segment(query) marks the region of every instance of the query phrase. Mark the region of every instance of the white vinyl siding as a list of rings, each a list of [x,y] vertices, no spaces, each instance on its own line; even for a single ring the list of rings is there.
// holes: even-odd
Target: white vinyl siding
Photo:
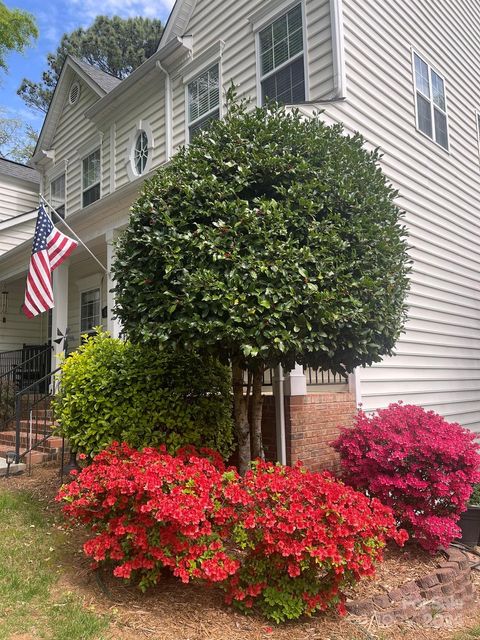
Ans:
[[[399,193],[398,204],[406,212],[405,219],[409,234],[410,254],[414,261],[409,298],[409,321],[395,349],[396,355],[359,372],[363,408],[367,411],[383,407],[394,401],[423,405],[480,433],[480,221],[478,207],[480,199],[480,178],[477,141],[472,114],[480,103],[480,85],[471,82],[471,68],[480,68],[480,50],[477,45],[480,12],[477,8],[472,15],[448,0],[405,0],[401,4],[393,0],[344,0],[345,51],[347,79],[347,101],[327,106],[323,117],[329,122],[344,122],[348,131],[358,131],[366,137],[369,148],[379,147],[382,154],[382,167]],[[447,81],[449,128],[449,154],[415,129],[416,108],[412,80],[412,47],[441,71]]]
[[[47,330],[47,318],[48,314],[45,313],[30,319],[25,316],[20,310],[24,301],[25,285],[25,275],[15,280],[3,284],[2,289],[8,292],[8,309],[6,315],[0,317],[1,328],[0,333],[0,352],[10,350],[22,348],[23,344],[42,344],[46,342]],[[6,321],[2,322],[4,316]]]
[[[148,123],[152,132],[153,146],[149,152],[151,152],[151,169],[165,162],[165,113],[164,76],[158,71],[154,81],[142,86],[141,91],[135,90],[135,94],[115,112],[115,134],[113,144],[114,154],[115,188],[119,188],[130,182],[129,167],[131,160],[132,131],[138,130],[138,125],[144,122]],[[184,106],[182,105],[180,110],[183,114]]]
[[[38,186],[23,180],[19,180],[6,176],[0,175],[0,222],[9,220],[21,214],[38,208],[39,201]],[[6,229],[0,231],[0,256],[28,239],[32,238],[35,225],[35,219],[14,224]]]
[[[193,34],[193,60],[221,39],[225,44],[221,60],[221,78],[220,97],[233,82],[237,88],[238,99],[249,98],[253,107],[260,99],[261,87],[259,81],[260,71],[257,64],[257,36],[249,19],[250,15],[261,7],[259,0],[205,0],[197,2],[190,20],[182,29],[182,33]],[[331,96],[334,84],[331,32],[330,0],[305,0],[303,3],[305,20],[304,30],[306,34],[304,46],[308,76],[305,80],[305,85],[309,87],[309,98],[314,101]],[[185,137],[188,130],[188,118],[185,106],[185,92],[180,69],[178,75],[172,74],[173,106],[173,146],[175,150],[186,142]]]
[[[68,160],[68,165],[66,173],[66,199],[65,206],[67,214],[71,215],[80,209],[82,204],[82,174],[81,159],[77,156],[78,150],[87,140],[99,135],[96,126],[84,116],[85,111],[98,100],[98,95],[84,83],[80,81],[81,89],[80,98],[74,105],[70,105],[67,100],[58,122],[52,146],[55,150],[55,165]],[[72,73],[72,79],[79,77]]]

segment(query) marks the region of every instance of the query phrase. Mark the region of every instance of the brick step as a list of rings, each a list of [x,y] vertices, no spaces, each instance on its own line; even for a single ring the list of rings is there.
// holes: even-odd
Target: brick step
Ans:
[[[60,451],[62,446],[62,438],[58,436],[50,436],[43,444],[39,446],[39,450],[45,452]],[[15,446],[16,436],[16,432],[13,430],[0,433],[0,444],[11,446],[9,447]],[[29,442],[29,434],[25,431],[20,431],[20,445],[26,448]],[[33,443],[38,442],[44,439],[45,435],[40,431],[37,436],[33,431],[32,438]]]
[[[21,460],[23,462],[30,462],[33,464],[38,464],[52,460],[56,459],[58,455],[57,452],[53,453],[47,453],[39,451],[32,451],[31,454],[27,455],[26,458]],[[0,444],[0,458],[5,458],[7,453],[16,449],[10,445]],[[25,447],[20,449],[20,455],[26,451]]]
[[[34,432],[38,427],[38,430],[50,430],[58,424],[53,421],[37,420],[33,419],[32,424],[32,428]],[[30,429],[30,421],[27,419],[21,419],[20,422],[20,430],[28,432]],[[10,422],[10,426],[8,430],[12,430],[12,422]],[[16,425],[16,421],[14,419],[13,425]]]

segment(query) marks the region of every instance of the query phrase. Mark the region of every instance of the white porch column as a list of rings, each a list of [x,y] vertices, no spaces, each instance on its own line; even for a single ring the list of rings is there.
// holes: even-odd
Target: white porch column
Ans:
[[[307,388],[306,377],[303,369],[303,365],[299,364],[296,364],[294,369],[287,373],[285,377],[285,395],[290,396],[303,396],[307,395]]]
[[[113,317],[113,309],[115,302],[115,293],[111,290],[115,287],[115,282],[111,270],[115,255],[115,249],[114,242],[118,236],[119,230],[115,229],[111,229],[105,234],[107,246],[107,268],[108,272],[107,277],[107,328],[112,337],[116,338],[120,337],[122,327],[120,321],[116,318]]]
[[[68,306],[69,272],[69,261],[67,258],[53,273],[53,280],[54,306],[52,310],[52,344],[53,348],[52,363],[52,368],[55,369],[59,366],[58,356],[64,352],[64,345],[63,340],[59,345],[53,341],[57,338],[57,328],[65,335],[68,324]]]

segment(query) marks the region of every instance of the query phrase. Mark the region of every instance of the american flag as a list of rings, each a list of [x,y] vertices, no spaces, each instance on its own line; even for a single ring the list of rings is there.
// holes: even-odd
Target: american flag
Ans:
[[[52,283],[52,273],[74,250],[79,245],[76,241],[66,236],[56,229],[42,205],[39,209],[34,235],[32,251],[27,278],[24,304],[22,310],[27,317],[31,318],[54,307]]]

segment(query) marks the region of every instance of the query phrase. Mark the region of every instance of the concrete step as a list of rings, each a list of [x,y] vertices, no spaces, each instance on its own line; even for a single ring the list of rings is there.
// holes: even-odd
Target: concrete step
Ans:
[[[45,452],[60,451],[62,446],[62,437],[51,435],[48,440],[47,440],[39,446],[39,450]],[[13,430],[0,432],[0,443],[14,447],[16,439],[16,430]],[[42,441],[51,430],[47,430],[47,434],[42,430],[37,433],[33,430],[32,439],[33,445],[36,442]],[[29,442],[29,435],[28,431],[20,431],[20,445],[23,447],[27,447]]]

